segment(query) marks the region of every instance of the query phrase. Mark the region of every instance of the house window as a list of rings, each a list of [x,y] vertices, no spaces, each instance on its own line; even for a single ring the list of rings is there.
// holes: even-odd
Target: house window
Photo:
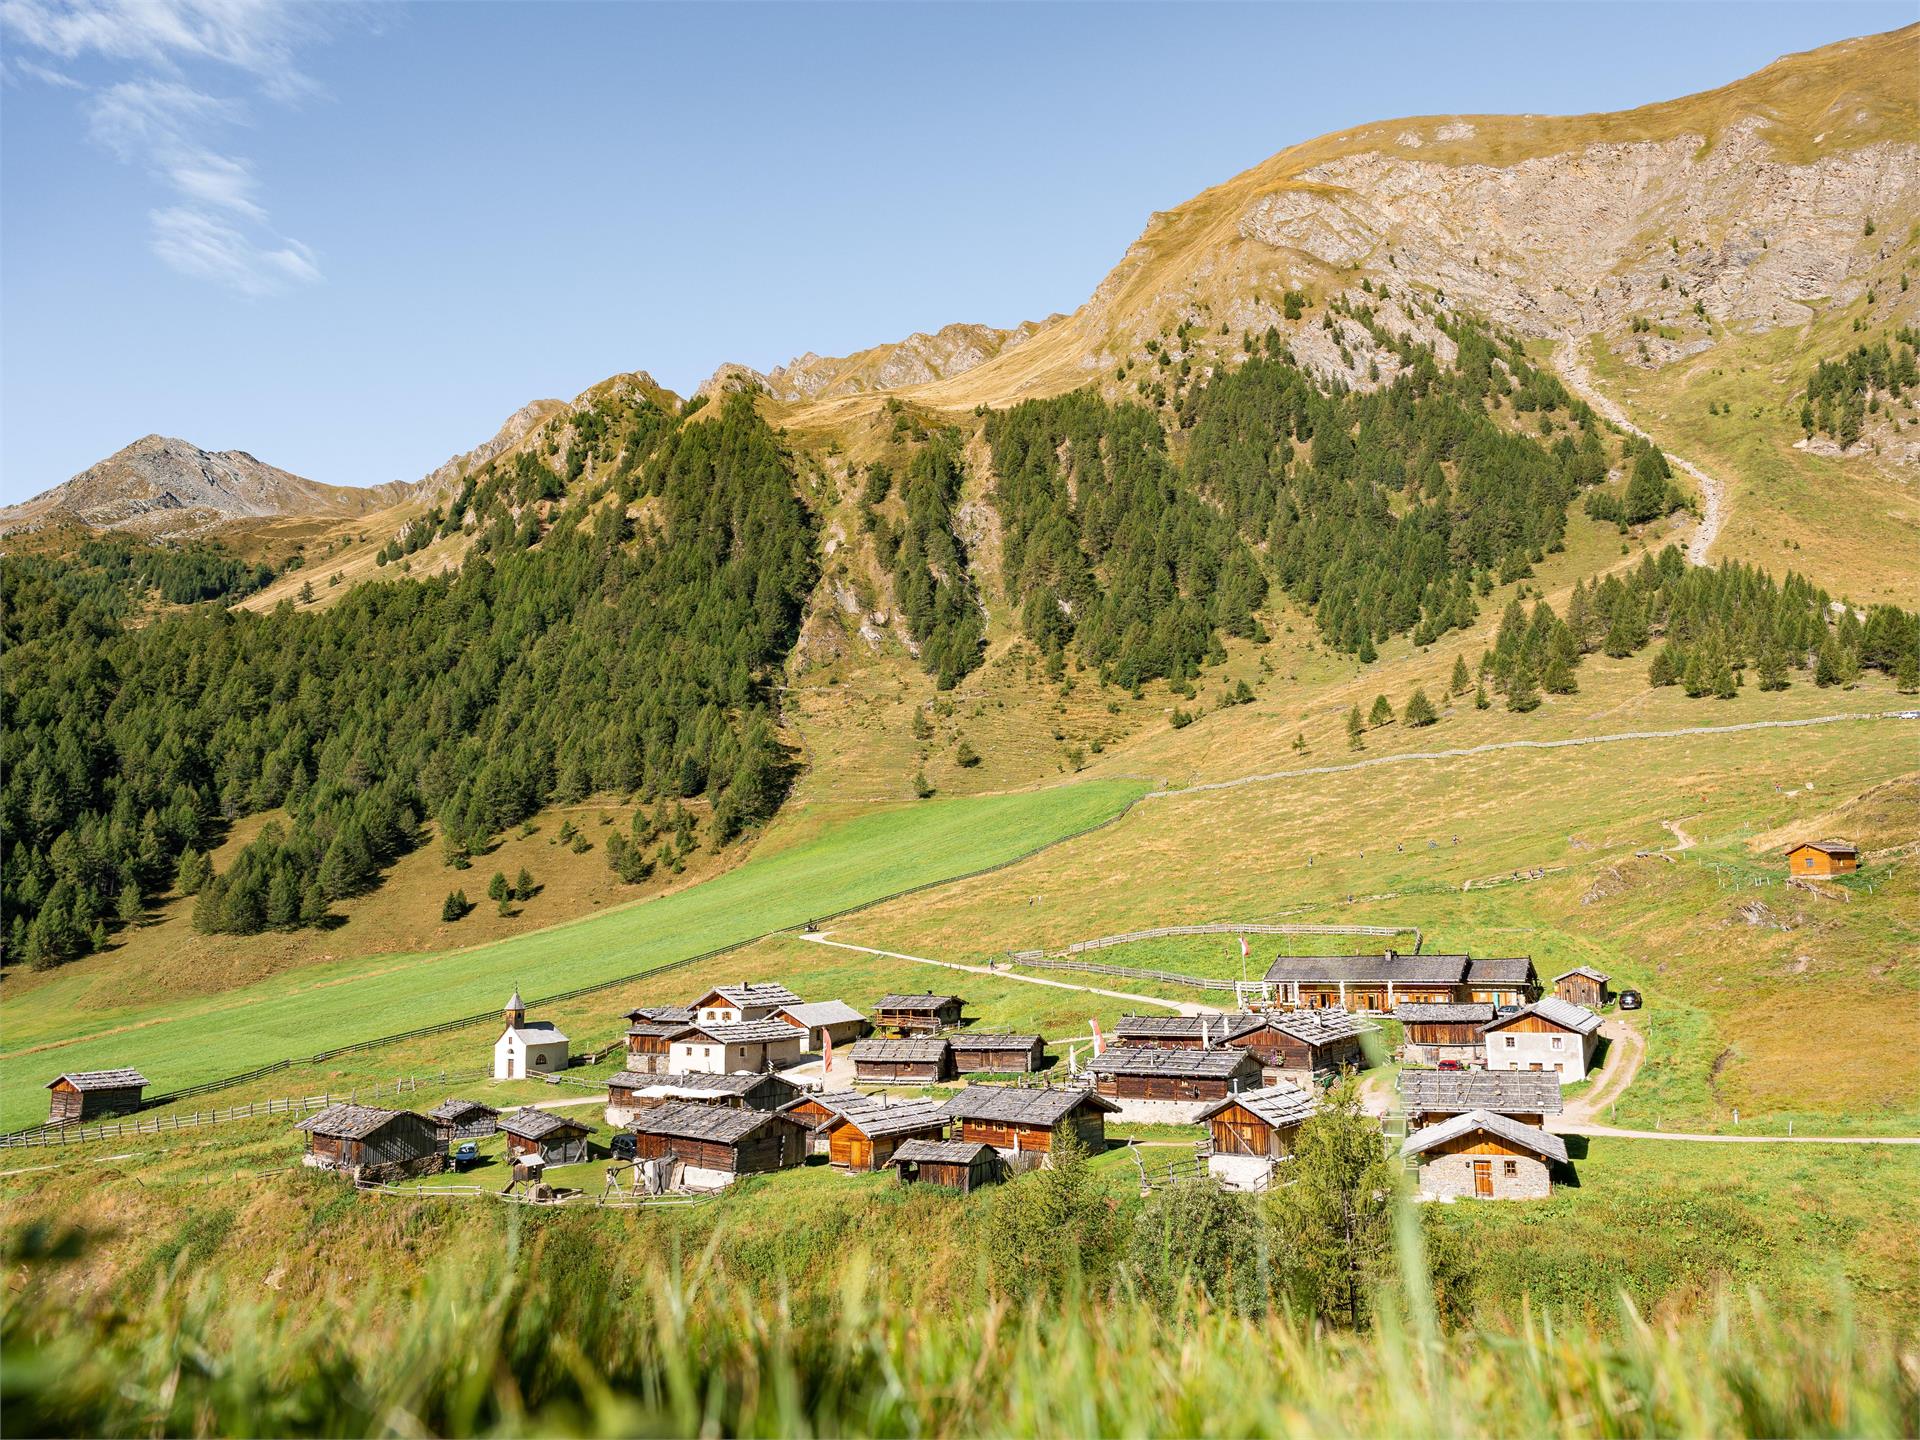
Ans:
[[[534,1059],[534,1063],[536,1067],[545,1068],[548,1062],[546,1054],[537,1054]]]
[[[1551,1042],[1551,1047],[1557,1050],[1562,1048],[1563,1042],[1563,1037],[1557,1035],[1552,1037]]]
[[[1516,1039],[1512,1035],[1505,1037],[1505,1047],[1511,1049],[1516,1047]]]
[[[1503,1162],[1503,1175],[1508,1178],[1512,1178],[1517,1177],[1517,1161],[1513,1159],[1508,1159]]]

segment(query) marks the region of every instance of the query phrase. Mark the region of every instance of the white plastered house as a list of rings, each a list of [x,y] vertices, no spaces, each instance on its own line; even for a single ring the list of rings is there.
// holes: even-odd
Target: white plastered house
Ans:
[[[520,1079],[540,1076],[566,1070],[569,1059],[569,1038],[549,1022],[527,1022],[525,1008],[517,988],[504,1009],[505,1028],[495,1043],[493,1073],[494,1079]]]

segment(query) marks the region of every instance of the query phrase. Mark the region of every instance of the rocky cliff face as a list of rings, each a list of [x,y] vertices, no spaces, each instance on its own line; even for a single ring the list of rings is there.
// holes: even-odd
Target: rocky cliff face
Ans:
[[[360,489],[324,485],[273,467],[242,451],[209,452],[180,439],[150,434],[38,497],[0,510],[0,533],[76,522],[96,529],[133,530],[158,538],[184,536],[225,520],[290,515],[358,515],[392,503],[404,494],[405,486],[391,485]]]
[[[808,352],[763,377],[768,391],[780,400],[801,401],[907,388],[961,375],[1030,339],[1036,333],[1063,317],[1056,315],[1042,322],[1025,322],[1010,329],[963,323],[951,324],[932,334],[917,333],[900,342],[871,348],[846,358],[822,357]]]

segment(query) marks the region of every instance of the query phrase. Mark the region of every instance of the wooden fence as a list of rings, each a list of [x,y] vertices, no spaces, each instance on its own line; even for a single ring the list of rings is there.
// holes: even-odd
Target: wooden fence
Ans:
[[[1043,958],[1032,951],[1009,955],[1010,962],[1024,968],[1059,970],[1124,977],[1135,979],[1150,979],[1210,990],[1233,991],[1239,982],[1167,971],[1113,965],[1098,962]]]
[[[1420,954],[1423,943],[1422,932],[1415,926],[1382,926],[1333,924],[1208,922],[1199,924],[1161,927],[1099,937],[1070,944],[1055,954],[1070,955],[1151,939],[1218,934],[1304,935],[1348,935],[1388,938],[1409,933],[1416,939],[1412,954]]]
[[[129,1136],[150,1135],[253,1117],[280,1114],[311,1114],[350,1097],[324,1095],[265,1100],[206,1112],[179,1112],[143,1119],[137,1116],[95,1126],[49,1126],[0,1137],[0,1148],[38,1148],[97,1142]]]

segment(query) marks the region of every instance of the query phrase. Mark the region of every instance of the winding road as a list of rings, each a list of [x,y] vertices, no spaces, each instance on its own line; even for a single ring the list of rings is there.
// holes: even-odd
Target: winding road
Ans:
[[[1658,446],[1659,442],[1633,422],[1619,404],[1596,387],[1582,350],[1590,335],[1568,339],[1555,348],[1553,364],[1569,387],[1599,415],[1626,431]],[[1702,501],[1702,521],[1687,545],[1687,561],[1696,566],[1706,565],[1709,549],[1725,524],[1727,510],[1725,484],[1690,461],[1662,447],[1670,463],[1692,477],[1700,486]]]

